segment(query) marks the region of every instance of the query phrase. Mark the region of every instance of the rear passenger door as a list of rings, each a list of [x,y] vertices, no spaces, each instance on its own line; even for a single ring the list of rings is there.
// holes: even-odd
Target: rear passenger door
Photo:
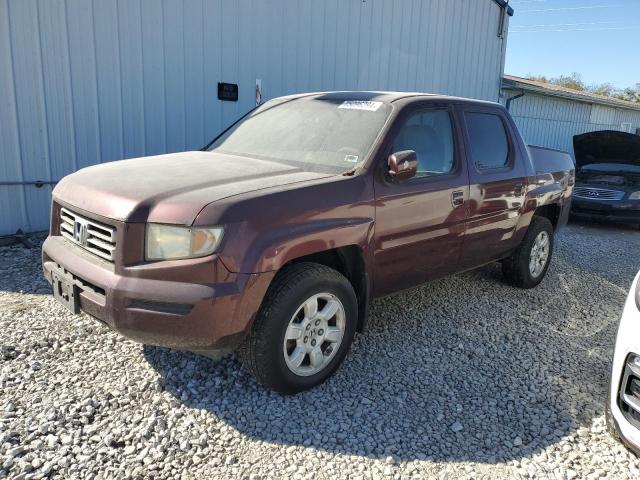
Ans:
[[[461,262],[461,269],[469,269],[502,258],[514,248],[514,233],[523,204],[526,190],[526,170],[519,157],[510,124],[503,109],[496,107],[459,106],[458,114],[463,125],[470,184],[468,207],[468,222],[462,249]]]
[[[392,128],[378,162],[375,183],[376,223],[374,245],[375,268],[374,273],[374,295],[381,295],[413,286],[457,270],[466,214],[464,204],[468,193],[468,177],[466,165],[460,147],[460,133],[455,123],[453,109],[447,105],[437,106],[416,104],[402,112]],[[392,153],[404,150],[415,150],[418,158],[418,170],[415,177],[406,181],[395,181],[388,174],[387,157]]]

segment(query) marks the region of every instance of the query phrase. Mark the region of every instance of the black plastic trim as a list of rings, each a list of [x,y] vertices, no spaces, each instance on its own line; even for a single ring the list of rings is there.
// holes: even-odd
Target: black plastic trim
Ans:
[[[193,305],[189,304],[173,303],[161,302],[142,300],[134,300],[126,307],[129,309],[134,309],[152,311],[177,315],[186,315],[191,312]]]
[[[640,429],[640,419],[636,418],[640,416],[640,412],[635,405],[633,405],[636,399],[630,391],[631,380],[640,378],[640,368],[635,365],[634,361],[638,356],[634,354],[629,354],[626,359],[625,366],[618,391],[618,395],[617,404],[626,420],[635,427]],[[628,402],[625,398],[625,396],[630,397]]]

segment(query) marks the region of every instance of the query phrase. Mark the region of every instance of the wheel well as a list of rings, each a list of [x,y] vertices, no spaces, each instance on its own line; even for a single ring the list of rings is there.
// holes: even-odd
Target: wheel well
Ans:
[[[348,279],[355,291],[358,303],[358,319],[357,332],[363,332],[365,328],[368,314],[369,294],[369,286],[362,248],[356,245],[352,245],[323,251],[300,257],[287,263],[291,264],[305,262],[309,262],[321,264],[337,270]]]
[[[556,204],[551,204],[549,205],[545,205],[537,208],[534,213],[535,216],[539,216],[547,218],[552,224],[555,231],[558,224],[560,213],[560,206]]]

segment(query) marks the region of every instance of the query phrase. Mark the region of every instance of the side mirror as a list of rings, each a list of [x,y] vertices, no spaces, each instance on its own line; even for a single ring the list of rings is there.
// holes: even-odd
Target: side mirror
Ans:
[[[417,172],[418,160],[416,152],[412,150],[406,150],[393,153],[389,156],[388,161],[389,175],[394,179],[400,181],[407,180],[415,176]]]

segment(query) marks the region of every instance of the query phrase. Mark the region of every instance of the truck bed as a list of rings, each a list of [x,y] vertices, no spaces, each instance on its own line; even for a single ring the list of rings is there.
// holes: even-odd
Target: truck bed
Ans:
[[[566,171],[576,169],[571,155],[569,153],[558,150],[543,147],[528,145],[529,154],[533,165],[537,174]]]

